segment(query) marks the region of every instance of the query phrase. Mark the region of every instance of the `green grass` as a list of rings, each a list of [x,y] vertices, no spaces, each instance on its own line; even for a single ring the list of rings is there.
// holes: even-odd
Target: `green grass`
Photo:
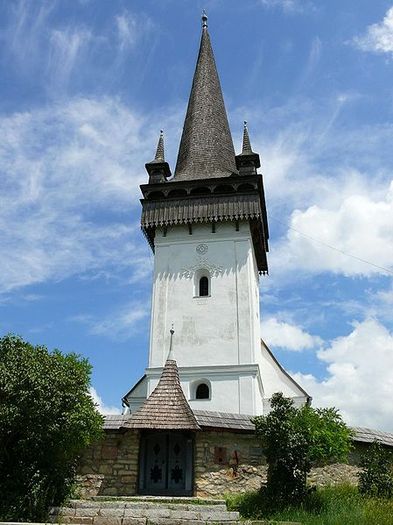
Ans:
[[[303,505],[296,507],[292,506],[275,512],[267,510],[266,503],[260,493],[249,493],[241,495],[229,495],[226,499],[229,510],[238,510],[243,518],[254,519],[266,519],[278,521],[295,521],[300,522],[304,525],[393,525],[393,500],[387,500],[372,498],[366,498],[360,495],[356,487],[345,485],[320,488],[309,495]]]

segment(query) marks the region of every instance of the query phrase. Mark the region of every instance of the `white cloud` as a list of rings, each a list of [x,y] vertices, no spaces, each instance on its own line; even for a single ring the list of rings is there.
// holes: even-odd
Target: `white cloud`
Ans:
[[[279,265],[289,271],[299,268],[308,272],[325,272],[341,273],[348,276],[357,275],[388,274],[383,268],[393,271],[393,180],[382,195],[375,197],[361,193],[347,193],[344,187],[337,197],[338,202],[327,202],[325,206],[316,204],[304,210],[295,210],[291,215],[286,239],[275,248],[274,260],[276,270]],[[340,251],[371,262],[377,266],[370,265],[342,253]],[[339,188],[336,180],[333,185],[338,193]],[[327,245],[337,248],[331,250]]]
[[[133,301],[133,302],[112,313],[107,317],[99,319],[90,315],[83,314],[71,317],[70,321],[75,321],[83,324],[88,327],[88,332],[92,335],[101,336],[105,336],[111,339],[118,340],[126,340],[134,335],[138,330],[138,326],[145,329],[145,323],[143,322],[150,313],[149,303]]]
[[[387,305],[393,305],[393,285],[392,288],[389,290],[385,290],[377,292],[376,297],[378,299]]]
[[[363,36],[357,37],[353,40],[356,46],[365,51],[370,51],[378,53],[384,53],[393,54],[393,6],[386,12],[385,16],[381,22],[373,24],[368,27],[366,32]]]
[[[75,68],[80,65],[83,54],[92,39],[92,32],[85,28],[73,28],[69,27],[62,30],[52,30],[49,43],[49,48],[48,73],[52,80],[50,89],[56,91],[56,96],[59,89],[64,90],[67,86],[70,76]]]
[[[281,8],[285,13],[302,12],[307,9],[312,9],[313,5],[310,1],[306,0],[260,0],[262,5],[268,8]]]
[[[121,50],[125,50],[134,46],[137,40],[138,36],[138,22],[137,17],[128,12],[118,16],[115,18],[116,24],[119,42],[119,46]]]
[[[393,432],[392,408],[393,388],[393,333],[389,332],[387,328],[374,319],[368,319],[360,323],[356,323],[352,331],[349,335],[333,340],[329,347],[318,352],[318,357],[323,363],[327,363],[327,377],[321,382],[311,375],[294,374],[295,379],[312,395],[314,406],[334,406],[340,409],[345,420],[351,425],[364,426]]]
[[[55,2],[49,2],[33,3],[26,0],[18,0],[20,1],[10,3],[6,6],[8,13],[8,22],[4,29],[0,32],[0,37],[6,45],[5,51],[12,55],[13,61],[17,61],[24,64],[28,70],[39,57],[41,50],[40,42],[42,37],[46,35],[46,29],[50,15],[55,7]],[[7,16],[5,11],[4,16]]]
[[[98,411],[102,414],[104,415],[111,414],[121,414],[121,409],[115,406],[106,405],[102,399],[97,392],[95,388],[91,387],[90,388],[90,395],[97,406]]]
[[[94,273],[102,271],[113,273],[122,269],[129,271],[130,282],[137,275],[145,275],[150,266],[145,262],[149,252],[139,230],[139,184],[148,180],[142,166],[153,154],[157,136],[139,115],[112,98],[94,99],[71,99],[65,104],[52,104],[43,109],[0,117],[0,189],[2,200],[0,211],[0,228],[2,235],[0,246],[0,292],[39,282],[62,279],[74,274]],[[171,110],[169,120],[162,118],[167,128],[178,128],[177,113]],[[133,219],[131,213],[134,208],[136,213]]]
[[[296,325],[281,321],[274,317],[271,317],[261,322],[261,331],[262,337],[268,346],[283,348],[290,351],[301,351],[305,349],[314,348],[322,343],[322,340],[317,336],[311,335],[302,328]]]
[[[58,2],[31,2],[24,0],[6,4],[2,14],[6,22],[0,30],[0,42],[2,46],[2,57],[18,76],[25,77],[42,87],[53,100],[64,95],[69,87],[74,87],[76,79],[79,89],[86,82],[94,84],[99,81],[101,92],[106,83],[113,88],[113,77],[123,74],[123,61],[130,58],[130,51],[137,51],[137,45],[144,38],[149,38],[154,25],[151,19],[142,13],[135,15],[127,10],[111,18],[101,27],[99,32],[94,30],[94,24],[88,21],[82,25],[73,20],[67,21],[67,17],[57,17]],[[150,40],[148,49],[152,48]]]

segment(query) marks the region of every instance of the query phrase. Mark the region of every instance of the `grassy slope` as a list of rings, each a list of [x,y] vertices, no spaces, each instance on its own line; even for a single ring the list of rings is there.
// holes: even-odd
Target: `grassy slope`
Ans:
[[[249,493],[244,495],[228,496],[227,501],[229,509],[239,511],[243,517],[258,519],[267,518],[274,520],[291,521],[297,521],[307,525],[393,525],[393,500],[381,500],[370,498],[363,498],[354,486],[344,486],[321,488],[310,496],[302,508],[289,508],[279,512],[267,513],[263,509],[264,503],[258,493]]]

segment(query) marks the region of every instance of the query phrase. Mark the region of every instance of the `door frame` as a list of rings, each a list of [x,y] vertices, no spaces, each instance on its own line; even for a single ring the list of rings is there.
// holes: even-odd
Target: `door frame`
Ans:
[[[187,431],[169,431],[147,430],[141,432],[140,441],[138,463],[138,473],[137,492],[141,495],[164,496],[193,496],[194,490],[194,472],[195,432]],[[185,457],[185,488],[180,490],[174,490],[169,488],[158,490],[152,490],[146,487],[146,473],[147,463],[146,458],[148,443],[148,438],[158,434],[163,435],[168,437],[181,434],[184,437],[186,446]]]

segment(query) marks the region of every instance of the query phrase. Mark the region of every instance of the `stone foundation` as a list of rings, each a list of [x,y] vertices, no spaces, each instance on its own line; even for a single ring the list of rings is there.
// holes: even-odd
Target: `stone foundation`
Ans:
[[[220,498],[226,494],[258,490],[266,480],[267,467],[260,443],[254,434],[204,430],[195,434],[194,479],[194,495],[203,498]],[[139,432],[129,430],[124,432],[114,431],[107,431],[103,440],[88,449],[81,460],[78,474],[79,496],[83,498],[90,498],[97,495],[112,496],[131,496],[137,494],[139,447]],[[335,464],[313,468],[308,478],[311,485],[325,485],[343,483],[357,484],[359,467],[357,466],[359,455],[355,449],[350,458],[350,464]]]

